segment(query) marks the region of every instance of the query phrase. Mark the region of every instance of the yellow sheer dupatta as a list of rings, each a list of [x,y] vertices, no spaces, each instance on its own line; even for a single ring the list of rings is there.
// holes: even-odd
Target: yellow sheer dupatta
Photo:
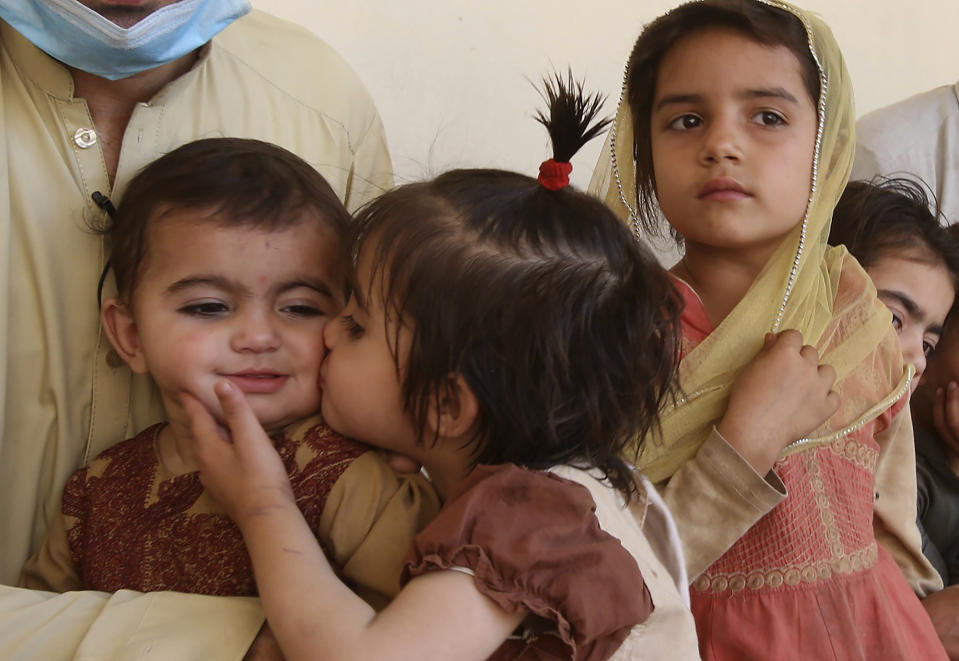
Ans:
[[[739,372],[760,350],[765,334],[791,328],[801,331],[805,342],[819,348],[821,361],[836,367],[836,387],[842,402],[839,412],[812,434],[786,448],[786,453],[815,444],[829,443],[872,419],[908,392],[911,371],[904,371],[899,348],[887,310],[877,298],[869,277],[843,247],[827,248],[832,211],[848,179],[854,153],[854,109],[851,84],[839,47],[827,25],[817,16],[776,0],[756,0],[796,15],[806,27],[811,52],[819,67],[821,92],[818,107],[818,128],[810,197],[804,219],[782,243],[738,305],[707,338],[682,359],[679,377],[682,394],[661,416],[662,438],[651,438],[642,446],[637,465],[655,483],[666,479],[697,452],[712,427],[725,413],[731,385]],[[632,117],[624,89],[614,124],[589,189],[601,197],[620,217],[637,227]]]

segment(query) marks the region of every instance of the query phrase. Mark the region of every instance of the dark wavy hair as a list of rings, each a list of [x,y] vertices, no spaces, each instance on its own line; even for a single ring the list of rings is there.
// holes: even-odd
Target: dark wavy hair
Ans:
[[[164,155],[147,165],[131,180],[120,203],[104,225],[93,229],[106,237],[110,254],[109,265],[114,270],[119,296],[128,300],[134,290],[148,252],[149,227],[172,212],[196,210],[199,221],[239,227],[252,227],[268,231],[282,231],[302,222],[306,214],[327,225],[345,246],[351,217],[324,177],[306,162],[286,149],[259,140],[236,138],[209,138],[188,143]]]
[[[863,267],[867,269],[886,256],[911,252],[910,258],[933,264],[942,263],[948,270],[955,287],[959,290],[959,249],[955,238],[932,211],[933,205],[923,186],[912,179],[877,177],[870,181],[854,181],[848,183],[834,210],[828,244],[833,245],[844,245]]]
[[[635,488],[630,468],[624,460],[626,449],[657,425],[660,408],[674,386],[680,299],[656,259],[598,199],[568,187],[552,192],[530,177],[500,170],[478,169],[450,171],[429,182],[405,185],[363,207],[356,218],[351,249],[355,261],[364,249],[373,268],[366,300],[386,300],[387,324],[398,372],[404,373],[403,397],[423,443],[429,407],[438,402],[451,372],[462,376],[478,399],[480,411],[474,437],[477,464],[513,463],[537,470],[564,463],[600,468],[610,483],[629,496]],[[601,102],[583,95],[582,88],[557,77],[546,88],[550,115],[538,117],[550,132],[557,160],[567,160],[595,132],[589,126]],[[397,349],[401,324],[410,333],[410,350],[402,370]]]
[[[661,235],[664,228],[657,200],[651,143],[651,120],[660,64],[668,51],[680,40],[695,33],[717,28],[733,30],[762,45],[787,47],[797,56],[805,86],[814,107],[818,107],[820,88],[819,69],[810,51],[808,37],[800,19],[787,11],[753,0],[701,0],[680,5],[647,25],[635,43],[629,59],[626,83],[626,96],[631,107],[634,138],[633,148],[636,172],[636,187],[637,211],[644,229],[652,235]],[[673,233],[674,238],[681,241],[681,237]]]

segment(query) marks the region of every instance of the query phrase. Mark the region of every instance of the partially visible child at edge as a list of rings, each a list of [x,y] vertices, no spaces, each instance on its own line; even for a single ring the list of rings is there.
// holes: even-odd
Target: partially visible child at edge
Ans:
[[[865,269],[876,286],[878,296],[890,310],[906,362],[916,366],[911,403],[917,466],[918,521],[924,555],[933,564],[946,586],[959,582],[959,483],[949,429],[937,425],[934,418],[945,410],[943,393],[957,364],[957,332],[943,328],[955,297],[959,275],[959,247],[951,234],[955,229],[941,226],[923,187],[910,179],[875,179],[871,182],[849,182],[834,212],[829,240],[830,245],[844,244]],[[959,651],[953,625],[958,597],[940,591],[925,598],[923,603],[951,658]]]
[[[184,390],[207,394],[206,405],[218,411],[211,385],[224,378],[246,394],[256,418],[269,431],[311,535],[317,536],[344,578],[370,602],[381,607],[398,592],[402,561],[416,531],[439,510],[433,489],[420,476],[395,476],[381,454],[334,434],[319,418],[319,370],[325,351],[321,338],[325,325],[340,312],[346,289],[345,239],[351,219],[327,183],[308,163],[284,149],[254,140],[224,138],[202,140],[180,147],[147,166],[133,179],[106,230],[118,295],[102,302],[102,324],[119,357],[135,372],[153,376],[169,421],[154,425],[102,453],[67,480],[61,511],[40,551],[26,564],[21,585],[60,592],[80,589],[157,591],[164,590],[233,596],[257,594],[251,564],[239,530],[203,488],[197,473],[194,440],[179,398]]]
[[[238,522],[250,551],[267,617],[287,658],[364,659],[698,659],[693,621],[678,587],[685,585],[674,527],[653,488],[629,468],[619,452],[656,425],[658,410],[670,392],[676,356],[679,300],[664,271],[599,200],[567,187],[570,156],[603,125],[587,128],[601,103],[560,78],[546,87],[551,116],[540,118],[551,134],[555,158],[542,166],[540,180],[498,170],[459,170],[387,193],[359,213],[353,235],[352,295],[342,316],[324,329],[328,352],[322,371],[322,413],[336,431],[421,461],[445,502],[439,516],[415,539],[399,596],[378,616],[338,581],[295,507],[286,477],[237,389],[222,381],[215,387],[234,438],[224,442],[205,408],[191,401],[204,483]]]
[[[932,212],[929,199],[923,187],[909,178],[876,178],[872,182],[854,181],[846,186],[834,210],[828,242],[832,246],[843,245],[866,271],[876,288],[878,297],[891,312],[893,326],[899,338],[904,360],[916,368],[911,388],[914,393],[923,378],[928,358],[936,348],[955,298],[959,276],[959,248],[947,229]]]
[[[831,31],[818,17],[776,0],[706,0],[679,6],[645,27],[630,56],[624,93],[609,148],[591,184],[622,217],[655,234],[663,216],[684,244],[684,257],[670,270],[686,301],[679,383],[684,396],[661,416],[662,442],[646,442],[638,464],[659,485],[679,527],[692,584],[691,599],[703,658],[942,659],[946,655],[918,598],[942,585],[921,551],[916,518],[914,453],[907,405],[912,368],[904,365],[894,329],[865,272],[843,248],[827,249],[830,217],[848,178],[855,144],[852,87]]]
[[[923,551],[936,568],[946,586],[959,586],[959,423],[959,409],[956,405],[959,379],[959,322],[953,314],[947,324],[941,340],[934,354],[930,356],[926,376],[913,397],[913,416],[917,457],[917,471],[919,491],[918,509],[920,528],[923,533]],[[959,240],[959,226],[954,225],[949,228],[952,235]]]
[[[912,409],[917,457],[918,499],[918,513],[920,529],[923,535],[923,552],[937,570],[946,586],[959,585],[959,325],[952,313],[935,350],[928,358],[927,370],[912,399]],[[942,278],[928,275],[915,284],[927,296],[943,289]],[[941,230],[954,253],[959,250],[959,226],[953,225]]]

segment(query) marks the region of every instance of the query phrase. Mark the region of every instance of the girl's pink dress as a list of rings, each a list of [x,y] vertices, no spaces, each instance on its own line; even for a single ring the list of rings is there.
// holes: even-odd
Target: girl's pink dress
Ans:
[[[746,659],[927,660],[948,658],[927,615],[892,556],[877,542],[873,528],[874,474],[880,450],[875,438],[908,403],[905,397],[865,426],[830,444],[794,453],[777,461],[774,467],[789,495],[748,530],[735,544],[692,583],[691,602],[703,658],[739,661]],[[700,298],[685,282],[675,280],[687,304],[683,313],[683,347],[688,352],[714,330]]]

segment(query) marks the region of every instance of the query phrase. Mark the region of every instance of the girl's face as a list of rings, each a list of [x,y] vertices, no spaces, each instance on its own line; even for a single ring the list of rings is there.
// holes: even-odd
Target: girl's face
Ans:
[[[877,290],[878,297],[892,313],[893,324],[899,336],[904,360],[916,367],[916,375],[912,382],[912,391],[918,386],[926,368],[927,358],[938,344],[946,318],[951,307],[956,293],[951,277],[945,265],[940,262],[927,262],[927,255],[906,252],[881,256],[873,265],[866,269]]]
[[[730,29],[711,29],[691,34],[677,42],[663,58],[658,71],[650,126],[653,167],[659,203],[668,222],[685,238],[687,252],[734,254],[737,259],[764,264],[781,241],[802,219],[810,196],[817,115],[803,80],[800,61],[788,47],[762,45]]]
[[[420,450],[411,415],[404,408],[402,390],[404,370],[398,370],[393,349],[401,356],[400,365],[404,365],[408,349],[409,333],[400,330],[398,347],[394,347],[395,333],[395,319],[386,324],[386,311],[379,295],[380,286],[370,287],[371,255],[374,251],[368,247],[361,251],[356,277],[356,289],[340,315],[324,328],[324,336],[327,354],[320,371],[320,384],[322,392],[321,410],[327,424],[341,434],[369,444],[415,457]]]

